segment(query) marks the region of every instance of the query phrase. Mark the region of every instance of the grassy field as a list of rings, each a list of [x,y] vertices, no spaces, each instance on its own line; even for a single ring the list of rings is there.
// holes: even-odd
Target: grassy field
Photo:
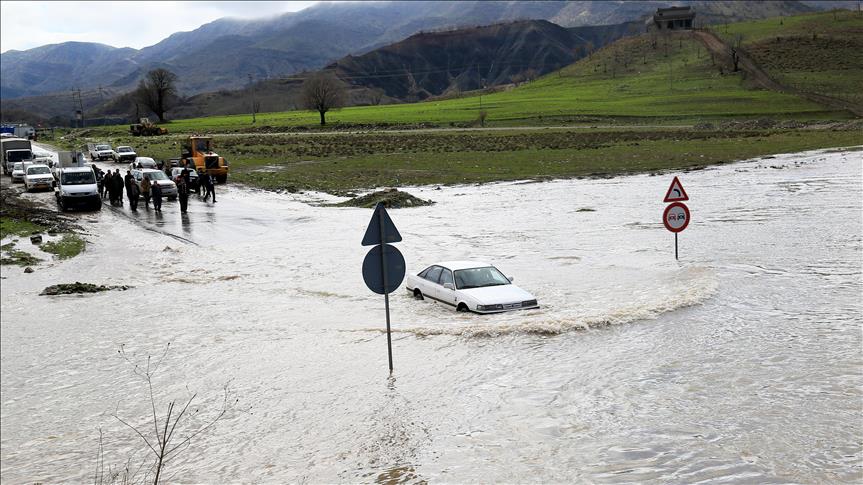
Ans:
[[[732,24],[714,28],[716,33],[728,40],[733,40],[737,35],[742,36],[742,44],[747,53],[773,77],[780,82],[805,91],[832,96],[863,104],[863,13],[843,10],[833,12],[829,12]]]

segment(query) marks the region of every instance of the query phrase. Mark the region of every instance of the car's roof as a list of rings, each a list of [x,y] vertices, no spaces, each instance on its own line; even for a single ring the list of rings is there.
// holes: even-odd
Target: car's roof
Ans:
[[[155,160],[150,157],[139,157],[141,156],[137,157],[134,163],[143,162],[151,162],[155,163]]]
[[[93,171],[91,170],[93,169],[88,166],[86,167],[67,167],[62,169],[62,171],[67,172],[82,172]]]
[[[162,172],[161,170],[155,169],[150,169],[145,168],[141,169],[136,169],[143,173],[147,173]]]
[[[493,266],[487,263],[478,261],[460,260],[462,261],[447,261],[435,263],[436,265],[445,267],[451,270],[457,270],[473,268]]]
[[[31,164],[27,167],[29,171],[30,168],[39,167],[51,168],[47,166],[49,165],[43,164]]]
[[[123,148],[127,148],[131,149],[133,147],[129,146],[119,146],[116,148],[120,149]]]

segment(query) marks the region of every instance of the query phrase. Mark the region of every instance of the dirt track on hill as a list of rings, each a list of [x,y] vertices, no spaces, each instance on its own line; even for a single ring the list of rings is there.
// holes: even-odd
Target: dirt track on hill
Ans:
[[[837,109],[850,111],[858,116],[863,116],[863,107],[854,103],[833,97],[801,90],[781,83],[775,80],[742,50],[738,53],[740,58],[739,63],[740,68],[747,73],[750,79],[762,88],[797,95],[814,102]],[[731,47],[723,40],[711,32],[705,31],[692,31],[693,36],[703,44],[710,51],[718,55],[723,59],[730,59]]]

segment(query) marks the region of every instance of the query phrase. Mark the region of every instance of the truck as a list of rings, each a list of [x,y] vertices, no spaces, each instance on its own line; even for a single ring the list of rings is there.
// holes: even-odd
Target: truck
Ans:
[[[182,148],[180,162],[180,166],[189,167],[194,167],[198,174],[207,173],[219,183],[226,183],[229,169],[229,165],[227,160],[212,151],[212,137],[202,136],[190,136],[188,141]]]
[[[11,175],[12,168],[16,162],[32,161],[33,157],[31,141],[26,139],[18,138],[2,138],[0,141],[0,152],[2,152],[2,157],[3,173]]]
[[[36,140],[36,129],[29,125],[23,124],[5,124],[0,127],[0,133],[8,133],[15,137],[31,140]]]

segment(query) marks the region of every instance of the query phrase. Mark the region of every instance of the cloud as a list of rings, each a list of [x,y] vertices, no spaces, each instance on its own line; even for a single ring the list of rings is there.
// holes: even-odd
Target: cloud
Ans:
[[[157,43],[174,32],[193,30],[204,24],[222,17],[261,18],[304,9],[317,1],[277,2],[258,1],[192,2],[133,1],[129,2],[30,2],[0,0],[0,52],[11,50],[23,50],[42,45],[70,41],[96,42],[118,47],[132,47],[137,49]]]

